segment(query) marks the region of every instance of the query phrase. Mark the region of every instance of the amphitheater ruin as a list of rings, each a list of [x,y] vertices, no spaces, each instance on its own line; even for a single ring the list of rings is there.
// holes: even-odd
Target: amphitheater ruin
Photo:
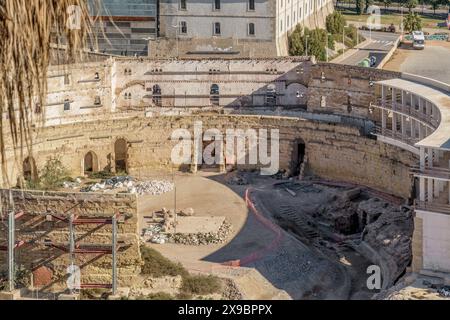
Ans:
[[[450,268],[450,110],[450,85],[413,75],[374,69],[317,62],[308,57],[241,59],[156,59],[106,58],[80,64],[56,64],[49,69],[47,105],[34,105],[32,146],[19,162],[16,149],[7,144],[7,179],[1,180],[2,222],[0,228],[1,268],[11,281],[15,262],[32,271],[42,289],[58,292],[64,291],[68,267],[75,256],[81,271],[82,288],[107,288],[116,293],[118,287],[131,287],[140,271],[142,260],[140,248],[144,217],[159,207],[170,207],[172,202],[160,203],[157,197],[147,198],[128,192],[82,192],[67,190],[48,191],[11,189],[22,179],[33,180],[51,157],[57,155],[72,177],[83,177],[94,172],[124,172],[133,177],[172,176],[180,174],[186,190],[198,183],[199,195],[191,194],[199,204],[209,188],[216,191],[209,209],[212,213],[222,206],[229,208],[221,216],[231,215],[232,233],[226,241],[201,254],[199,259],[232,270],[248,267],[258,270],[278,291],[269,297],[312,298],[367,298],[372,295],[353,295],[349,292],[360,292],[346,282],[352,271],[322,257],[329,251],[342,252],[365,262],[361,278],[367,278],[365,267],[373,264],[381,267],[383,289],[389,289],[405,272],[436,276],[448,284]],[[171,153],[176,142],[170,139],[174,129],[192,130],[199,120],[205,129],[279,129],[280,143],[279,157],[280,173],[277,177],[260,177],[253,172],[261,166],[237,165],[235,159],[227,159],[224,166],[207,166],[201,163],[188,166],[172,164]],[[168,244],[161,250],[173,259],[183,250],[188,253],[195,249]],[[272,242],[266,243],[256,236],[261,225],[269,226],[263,232]],[[279,275],[284,260],[287,268],[301,268],[290,275]],[[216,190],[213,185],[234,174],[235,185],[224,183]],[[52,269],[51,279],[41,279],[38,270]],[[207,173],[209,178],[204,185],[195,180]],[[242,209],[242,216],[233,213],[233,205]],[[243,250],[241,256],[227,252],[233,249]],[[256,254],[244,248],[257,245]]]

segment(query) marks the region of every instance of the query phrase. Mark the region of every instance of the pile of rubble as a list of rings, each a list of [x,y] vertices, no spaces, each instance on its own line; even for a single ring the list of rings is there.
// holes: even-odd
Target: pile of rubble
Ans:
[[[168,240],[167,236],[163,233],[162,234],[163,228],[163,224],[154,224],[147,227],[149,228],[144,229],[142,237],[144,242],[149,242],[159,244],[165,244]]]
[[[178,244],[197,246],[215,244],[219,244],[225,242],[232,230],[232,225],[225,220],[223,224],[217,233],[213,233],[211,232],[207,233],[187,234],[183,234],[177,233],[168,235],[169,241],[170,242]]]
[[[141,195],[159,195],[170,192],[174,189],[174,183],[168,181],[160,180],[151,180],[153,181],[148,181],[140,182],[131,187],[131,189],[127,190],[131,193],[135,193]]]
[[[135,181],[132,177],[128,176],[118,176],[103,181],[86,187],[81,189],[80,192],[96,192],[101,191],[105,192],[114,190],[119,191],[124,191],[128,193],[142,195],[160,195],[172,191],[174,188],[174,184],[169,181],[160,180],[144,181]],[[72,185],[67,184],[68,187],[72,187]]]

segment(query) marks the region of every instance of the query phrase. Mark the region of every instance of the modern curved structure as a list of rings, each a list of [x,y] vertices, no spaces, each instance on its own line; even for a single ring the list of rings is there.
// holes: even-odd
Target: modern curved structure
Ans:
[[[382,81],[377,83],[380,94],[379,103],[371,105],[377,109],[381,119],[377,127],[378,140],[395,145],[419,155],[420,159],[419,165],[412,168],[412,173],[418,181],[418,190],[415,202],[415,233],[413,245],[413,270],[422,272],[433,271],[450,272],[450,155],[450,86],[446,84],[420,77],[405,74],[401,78]]]

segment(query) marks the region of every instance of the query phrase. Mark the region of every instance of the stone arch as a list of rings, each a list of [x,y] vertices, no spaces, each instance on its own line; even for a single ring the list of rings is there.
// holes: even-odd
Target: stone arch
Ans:
[[[97,172],[99,171],[98,158],[95,152],[91,151],[89,151],[84,157],[83,166],[83,170],[85,175],[91,173]]]
[[[120,138],[115,141],[114,147],[114,151],[115,167],[116,172],[128,172],[128,144],[126,140],[122,138]]]
[[[23,176],[26,182],[27,181],[33,182],[38,179],[38,174],[36,165],[35,160],[33,157],[29,156],[23,162]]]

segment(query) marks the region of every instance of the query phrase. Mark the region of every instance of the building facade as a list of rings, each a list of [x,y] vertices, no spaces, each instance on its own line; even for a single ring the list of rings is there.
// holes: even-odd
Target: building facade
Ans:
[[[91,14],[97,17],[99,22],[95,24],[94,28],[99,51],[109,54],[131,56],[146,56],[148,52],[148,40],[157,36],[157,12],[158,14],[157,0],[102,0],[99,6],[96,1],[90,0],[90,6]]]
[[[332,0],[161,0],[159,5],[160,13],[160,31],[158,40],[151,43],[149,55],[153,57],[176,56],[198,56],[207,55],[253,57],[283,56],[288,54],[288,34],[299,24],[309,27],[324,27],[325,17],[334,10]]]

